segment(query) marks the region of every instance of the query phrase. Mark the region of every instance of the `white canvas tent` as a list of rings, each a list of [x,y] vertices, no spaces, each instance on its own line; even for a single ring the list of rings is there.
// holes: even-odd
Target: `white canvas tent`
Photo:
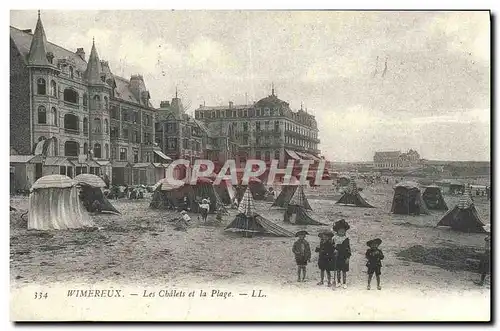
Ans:
[[[90,216],[84,208],[79,199],[79,196],[75,181],[68,177],[63,175],[48,175],[39,179],[33,184],[29,199],[28,229],[45,230],[58,230],[79,228],[86,227],[93,227],[94,225]]]

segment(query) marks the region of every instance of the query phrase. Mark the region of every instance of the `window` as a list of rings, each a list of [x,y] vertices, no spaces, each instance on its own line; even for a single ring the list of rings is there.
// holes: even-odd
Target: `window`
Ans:
[[[96,96],[95,94],[93,98],[94,100],[95,101],[100,101],[100,97],[97,93]]]
[[[112,160],[116,159],[116,148],[111,148],[111,159],[114,159]]]
[[[101,125],[101,120],[99,118],[95,118],[94,121],[94,128],[93,132],[99,133],[102,132]]]
[[[124,110],[122,112],[122,120],[125,121],[129,121],[128,114],[128,112]]]
[[[85,117],[84,116],[83,123],[83,130],[84,134],[88,135],[88,119]]]
[[[108,103],[108,99],[105,95],[104,97],[104,105],[105,109],[108,109],[109,104]]]
[[[145,155],[146,162],[152,162],[151,157],[151,152],[146,152]]]
[[[52,107],[52,111],[53,123],[54,126],[58,126],[58,118],[57,111],[55,107]]]
[[[260,131],[261,130],[260,123],[261,122],[256,122],[256,131]]]
[[[236,112],[237,111],[232,111],[232,117],[236,118],[237,117]]]
[[[103,157],[102,156],[101,145],[99,143],[95,143],[94,146],[94,157],[99,158]]]
[[[266,151],[265,154],[265,160],[268,161],[271,159],[271,155],[270,151]]]
[[[243,124],[243,131],[246,132],[248,131],[248,124],[249,123],[245,122]]]
[[[126,161],[127,159],[127,149],[125,148],[120,148],[120,160],[122,161]]]
[[[256,151],[255,153],[255,157],[257,160],[261,159],[261,151]]]
[[[244,110],[243,114],[244,112],[244,117],[248,117],[248,112],[249,111],[245,110]]]
[[[41,78],[40,77],[37,81],[37,94],[42,95],[46,95],[46,83],[45,79]]]
[[[128,129],[124,129],[126,128],[122,129],[122,138],[124,139],[128,139],[129,137],[129,133]]]
[[[64,117],[64,128],[67,129],[77,131],[79,130],[79,119],[76,115],[70,114],[66,114]]]
[[[137,130],[134,130],[132,134],[132,141],[133,143],[137,143],[141,142],[139,140],[139,134]]]
[[[56,137],[54,137],[56,136],[52,137],[53,141],[53,148],[54,156],[58,156],[58,141]]]
[[[248,141],[248,136],[244,136],[243,139],[242,145],[243,144],[244,145],[248,145],[249,144]]]
[[[84,155],[88,155],[89,151],[88,150],[88,144],[86,143],[84,143]]]
[[[220,118],[221,116],[220,110],[217,110],[217,118]]]
[[[38,109],[38,123],[41,124],[47,124],[47,120],[46,109],[44,106],[39,106]]]
[[[108,134],[109,132],[109,123],[107,119],[104,119],[104,133]]]
[[[277,160],[281,159],[280,158],[280,152],[279,150],[275,150],[274,154],[274,158]]]
[[[186,149],[187,149],[187,139],[183,139],[183,148]]]
[[[279,132],[280,125],[279,121],[275,121],[274,126],[275,131],[278,132]]]
[[[78,93],[72,89],[68,88],[64,90],[64,101],[71,103],[78,104],[79,100],[78,100],[79,98]]]
[[[86,107],[88,106],[88,96],[85,92],[83,95],[83,106]]]
[[[79,146],[78,142],[72,141],[66,141],[65,144],[65,156],[78,156],[79,152]]]
[[[104,158],[107,159],[109,158],[109,146],[106,142],[104,152]]]
[[[211,114],[211,118],[215,118],[215,111],[212,111]]]
[[[120,118],[118,116],[118,109],[116,107],[112,107],[111,110],[111,117],[112,119],[116,119]]]
[[[170,138],[168,139],[168,143],[167,145],[169,149],[176,149],[177,147],[176,138]]]
[[[138,163],[139,161],[139,153],[138,149],[134,149],[133,151],[134,163]]]
[[[72,78],[73,80],[74,76],[74,72],[73,67],[69,66],[69,70],[70,78]]]
[[[57,97],[57,89],[56,82],[53,80],[51,80],[50,91],[50,95],[54,97]]]
[[[138,123],[138,114],[137,112],[133,112],[132,117],[133,123]]]

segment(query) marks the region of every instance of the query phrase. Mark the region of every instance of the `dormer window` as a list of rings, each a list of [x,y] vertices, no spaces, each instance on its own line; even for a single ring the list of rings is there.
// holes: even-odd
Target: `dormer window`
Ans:
[[[49,63],[52,64],[53,64],[53,62],[54,56],[52,52],[47,52],[46,56]]]

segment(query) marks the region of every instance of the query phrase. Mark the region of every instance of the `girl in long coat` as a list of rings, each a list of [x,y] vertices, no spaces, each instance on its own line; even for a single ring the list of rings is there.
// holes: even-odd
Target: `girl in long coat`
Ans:
[[[318,235],[321,239],[320,245],[314,250],[319,253],[318,266],[320,270],[321,276],[321,280],[317,285],[324,285],[324,276],[326,271],[327,276],[328,286],[332,286],[331,277],[331,271],[335,272],[335,256],[336,252],[335,248],[335,244],[332,239],[334,234],[330,231],[326,232],[323,232]],[[333,279],[333,283],[335,287],[335,274]]]
[[[346,232],[350,227],[348,223],[343,219],[342,219],[334,223],[333,229],[336,233],[333,239],[335,243],[337,252],[338,252],[336,260],[337,283],[336,285],[337,287],[341,286],[341,273],[342,275],[342,285],[344,289],[347,288],[346,280],[349,269],[349,260],[351,256],[351,250],[349,237],[347,236]]]

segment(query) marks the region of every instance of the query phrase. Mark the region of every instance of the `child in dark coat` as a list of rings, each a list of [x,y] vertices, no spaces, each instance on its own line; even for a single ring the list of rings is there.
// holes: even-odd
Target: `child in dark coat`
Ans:
[[[335,255],[336,253],[335,248],[335,244],[332,239],[334,234],[328,230],[327,232],[323,232],[318,235],[321,239],[320,245],[314,250],[319,253],[318,266],[320,270],[321,276],[321,280],[317,285],[323,285],[324,283],[325,270],[327,275],[328,286],[332,286],[331,279],[331,271],[335,272]],[[335,286],[335,274],[332,281]]]
[[[481,257],[479,265],[479,271],[481,275],[480,281],[475,283],[478,284],[476,285],[483,286],[487,275],[491,272],[490,261],[491,263],[491,241],[490,226],[489,224],[484,227],[485,229],[488,233],[486,238],[485,239],[485,249],[483,254]]]
[[[337,283],[336,285],[337,287],[341,286],[341,273],[342,275],[342,285],[344,289],[347,288],[346,280],[349,269],[349,259],[351,255],[350,241],[346,233],[346,232],[350,227],[348,223],[343,219],[342,219],[334,223],[333,229],[336,233],[333,239],[335,243],[337,252],[338,252],[336,260]]]
[[[305,281],[306,273],[306,267],[308,262],[310,262],[311,256],[311,252],[309,243],[305,240],[305,236],[309,234],[303,230],[296,233],[296,237],[300,237],[294,244],[292,250],[295,256],[296,263],[298,267],[297,272],[298,278],[298,282]],[[302,278],[301,276],[302,273]]]
[[[367,290],[371,290],[371,281],[374,273],[376,275],[377,287],[378,290],[381,290],[380,282],[381,268],[382,265],[381,262],[384,258],[382,251],[378,248],[382,241],[381,239],[377,238],[367,242],[367,244],[370,248],[366,252],[365,256],[366,256],[367,261],[366,265],[368,269],[368,281]]]

